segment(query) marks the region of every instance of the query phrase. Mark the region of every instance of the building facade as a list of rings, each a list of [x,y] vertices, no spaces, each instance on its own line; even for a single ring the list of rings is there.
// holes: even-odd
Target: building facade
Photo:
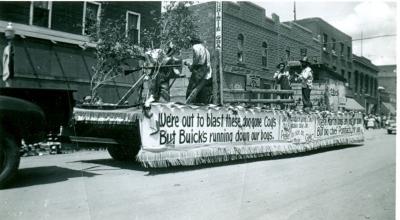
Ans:
[[[384,114],[395,114],[396,112],[396,92],[397,84],[396,86],[397,74],[397,69],[396,71],[397,65],[380,65],[382,66],[378,66],[379,70],[378,77],[378,85],[383,90],[378,90],[378,95],[380,99],[380,112]]]
[[[377,77],[378,69],[369,59],[352,54],[352,38],[339,30],[320,18],[308,18],[304,19],[295,21],[313,31],[321,41],[321,53],[320,55],[321,63],[325,68],[331,72],[327,75],[334,76],[346,84],[346,95],[347,99],[355,99],[358,103],[364,107],[367,113],[375,113],[377,110],[377,102],[378,88]]]
[[[54,88],[76,89],[75,98],[79,100],[90,93],[90,81],[95,60],[94,50],[96,45],[88,41],[88,25],[99,22],[103,19],[124,19],[126,24],[120,24],[126,26],[127,36],[132,38],[139,43],[142,29],[154,26],[154,16],[160,16],[161,10],[161,2],[61,2],[57,1],[41,2],[29,2],[1,1],[0,6],[0,32],[3,32],[10,21],[17,34],[13,40],[14,50],[14,66],[15,72],[12,84],[13,87]],[[117,78],[103,87],[99,93],[105,102],[116,102],[129,88],[136,77],[132,74],[125,77]],[[6,41],[3,35],[0,39],[0,50],[3,51]]]
[[[320,51],[321,63],[335,72],[344,78],[349,82],[352,78],[352,39],[350,36],[339,30],[322,19],[320,18],[305,18],[307,19],[296,20],[296,22],[306,27],[311,30],[320,41]]]
[[[354,95],[354,99],[365,107],[367,113],[376,113],[378,109],[378,78],[377,80],[379,70],[377,66],[376,66],[368,59],[364,57],[357,56],[353,54],[353,65],[354,77],[350,83]]]
[[[319,63],[318,56],[320,52],[319,43],[310,30],[294,22],[280,22],[278,15],[272,14],[271,18],[265,16],[265,9],[257,5],[250,2],[232,2],[224,1],[222,4],[222,63],[224,79],[223,85],[224,89],[245,89],[248,76],[260,77],[258,88],[271,88],[273,81],[273,74],[277,70],[276,66],[281,62],[293,60],[298,60],[307,55],[312,63]],[[215,21],[216,2],[208,2],[192,6],[194,13],[198,18],[198,23],[200,36],[205,42],[211,53],[213,58],[215,54]]]

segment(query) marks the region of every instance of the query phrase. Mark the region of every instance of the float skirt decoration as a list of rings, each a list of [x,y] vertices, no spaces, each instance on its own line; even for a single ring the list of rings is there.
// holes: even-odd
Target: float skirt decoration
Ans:
[[[146,167],[186,166],[221,162],[241,159],[265,157],[305,152],[325,148],[356,144],[362,144],[364,140],[363,116],[359,113],[338,113],[322,112],[308,113],[266,110],[259,108],[228,107],[179,105],[174,103],[160,104],[156,103],[151,106],[151,117],[141,117],[139,121],[142,146],[137,158]]]

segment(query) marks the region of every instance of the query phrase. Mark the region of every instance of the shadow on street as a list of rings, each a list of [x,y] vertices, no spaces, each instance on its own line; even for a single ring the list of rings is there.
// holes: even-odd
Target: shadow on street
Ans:
[[[19,170],[18,175],[14,182],[10,186],[10,188],[28,187],[29,186],[40,185],[66,181],[72,178],[81,177],[92,177],[100,174],[91,173],[91,172],[70,169],[62,167],[54,166],[41,166],[43,167],[24,168]]]
[[[340,150],[348,148],[359,147],[364,145],[344,145],[342,146],[329,147],[300,153],[287,154],[275,156],[271,156],[255,158],[241,159],[223,162],[212,163],[208,164],[204,164],[193,166],[178,166],[163,168],[146,168],[141,165],[139,161],[118,161],[111,159],[103,159],[87,160],[73,161],[75,162],[90,163],[107,166],[114,167],[121,169],[126,169],[147,172],[147,176],[159,175],[179,172],[183,172],[202,169],[215,167],[219,167],[239,164],[248,163],[266,160],[273,160],[288,159],[296,157],[303,157],[325,152]]]
[[[143,167],[139,162],[135,161],[118,161],[111,158],[107,159],[102,159],[84,160],[74,161],[70,163],[82,162],[80,163],[90,163],[99,165],[108,166],[120,169],[124,169],[142,171],[149,171],[150,169]],[[88,170],[95,171],[104,170],[111,170],[109,169],[99,169],[96,167],[92,167],[94,168],[88,168],[84,170]]]

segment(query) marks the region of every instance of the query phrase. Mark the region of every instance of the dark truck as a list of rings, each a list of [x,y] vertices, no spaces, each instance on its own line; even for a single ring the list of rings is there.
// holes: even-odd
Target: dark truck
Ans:
[[[75,104],[73,97],[73,90],[53,89],[23,88],[0,88],[0,188],[5,188],[15,176],[19,166],[20,159],[21,139],[27,144],[36,143],[45,140],[48,134],[52,134],[56,135],[60,133],[60,126],[67,127],[72,116],[73,108]]]

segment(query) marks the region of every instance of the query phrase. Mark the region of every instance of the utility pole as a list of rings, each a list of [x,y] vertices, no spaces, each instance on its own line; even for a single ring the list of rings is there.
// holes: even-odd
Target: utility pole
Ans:
[[[361,32],[361,40],[360,38],[361,42],[361,58],[363,55],[363,32]]]
[[[296,21],[296,3],[294,0],[294,7],[293,11],[294,15],[294,21]]]

